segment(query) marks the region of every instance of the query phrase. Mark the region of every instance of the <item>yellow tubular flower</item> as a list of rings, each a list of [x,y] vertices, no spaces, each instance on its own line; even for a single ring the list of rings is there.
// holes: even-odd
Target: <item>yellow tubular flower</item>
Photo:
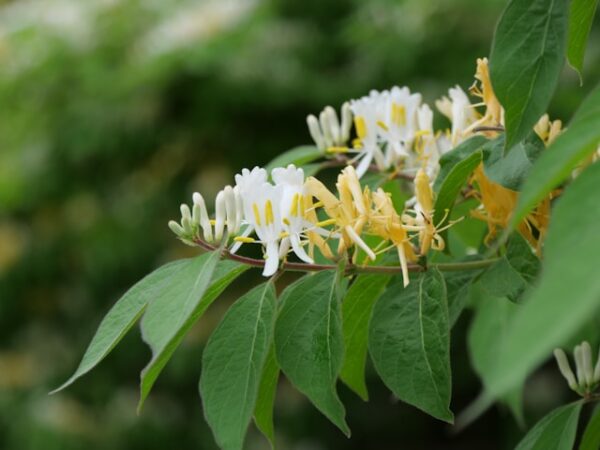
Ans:
[[[416,262],[417,258],[414,251],[400,217],[393,205],[389,195],[380,188],[372,194],[374,206],[369,229],[372,233],[392,243],[397,249],[402,270],[403,282],[405,287],[409,284],[408,267],[408,262]]]
[[[499,125],[503,123],[503,110],[493,90],[489,73],[488,58],[477,58],[477,67],[475,77],[482,84],[480,89],[476,88],[486,107],[486,112],[484,117],[494,125]]]
[[[335,259],[325,239],[317,232],[313,230],[307,229],[306,234],[309,244],[309,256],[314,259],[314,247],[316,246],[327,259]],[[317,204],[313,204],[312,195],[306,195],[304,198],[304,203],[306,207],[305,212],[305,219],[317,226],[318,220],[316,212]]]
[[[341,256],[346,250],[355,245],[362,249],[373,261],[377,256],[367,245],[360,236],[369,218],[368,200],[370,197],[368,189],[362,190],[354,167],[348,165],[338,177],[336,186],[339,194],[339,199],[326,188],[320,181],[313,177],[308,178],[305,185],[308,194],[318,199],[323,205],[324,210],[330,219],[334,219],[340,237],[337,252]]]
[[[562,130],[562,122],[559,120],[550,121],[548,114],[544,114],[537,123],[534,127],[534,130],[540,138],[544,142],[546,146],[549,146],[556,138]]]
[[[417,201],[416,209],[417,215],[417,223],[420,228],[419,232],[420,252],[421,255],[426,255],[431,247],[436,250],[443,250],[445,246],[445,242],[439,233],[440,229],[436,228],[442,224],[433,224],[434,209],[433,208],[433,193],[430,184],[429,178],[424,170],[420,169],[417,173],[414,180],[415,186],[415,193]]]
[[[507,227],[518,200],[518,193],[502,186],[488,179],[483,170],[483,165],[480,165],[474,172],[472,179],[478,186],[478,192],[473,195],[481,202],[482,208],[471,211],[471,217],[486,221],[488,226],[488,233],[485,239],[487,245],[497,234],[497,229]],[[518,231],[530,244],[540,256],[542,242],[547,230],[549,218],[551,197],[547,197],[519,224]]]

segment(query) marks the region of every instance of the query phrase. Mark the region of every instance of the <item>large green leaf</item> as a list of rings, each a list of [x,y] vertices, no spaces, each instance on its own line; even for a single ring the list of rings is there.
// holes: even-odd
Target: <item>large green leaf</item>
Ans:
[[[152,350],[152,359],[141,373],[140,396],[138,410],[140,410],[156,379],[187,332],[209,306],[217,297],[245,268],[238,264],[221,265],[221,270],[217,269],[220,256],[218,251],[196,257],[176,272],[166,290],[152,302],[148,306],[141,322],[142,337]]]
[[[407,288],[402,288],[402,281],[399,277],[394,280],[375,304],[369,330],[369,351],[376,369],[384,382],[396,396],[437,418],[449,422],[453,422],[453,415],[449,408],[451,393],[451,377],[449,351],[449,325],[445,286],[443,277],[436,269],[427,271],[420,279],[414,279]]]
[[[545,145],[535,132],[531,132],[525,139],[514,146],[508,155],[503,154],[505,140],[503,135],[485,145],[483,151],[484,170],[487,177],[494,182],[514,191],[518,191],[523,182],[525,181],[535,161],[545,148]]]
[[[434,192],[439,193],[443,184],[445,183],[446,179],[453,170],[455,166],[481,149],[489,140],[479,134],[468,139],[453,149],[443,155],[440,159],[440,170],[434,182]]]
[[[276,359],[274,343],[272,344],[266,361],[263,370],[259,387],[258,394],[254,414],[254,420],[256,425],[269,441],[272,448],[275,448],[275,439],[273,419],[273,411],[277,385],[279,380],[280,370]]]
[[[579,448],[579,450],[598,450],[600,447],[600,407],[597,406],[593,414],[586,427],[584,434],[583,434]]]
[[[524,291],[534,282],[539,270],[539,259],[534,254],[528,243],[517,233],[513,233],[508,243],[506,253],[493,265],[486,270],[480,278],[479,281],[485,290],[492,295],[498,297],[506,297],[515,302],[519,300]]]
[[[557,202],[553,212],[544,250],[544,262],[537,287],[530,292],[511,324],[510,329],[498,355],[497,366],[489,385],[492,394],[498,396],[520,383],[533,368],[549,356],[552,350],[571,337],[600,308],[600,278],[597,273],[600,256],[600,240],[598,236],[598,225],[600,221],[600,210],[596,193],[600,192],[600,164],[596,163],[578,177]]]
[[[392,276],[386,275],[372,274],[370,275],[359,275],[348,290],[342,304],[343,330],[345,348],[347,349],[340,375],[341,379],[364,400],[368,400],[368,394],[365,382],[365,368],[367,353],[368,331],[368,325],[374,303],[383,292]]]
[[[340,300],[343,294],[340,290],[338,278],[336,272],[330,270],[303,277],[284,291],[281,298],[282,306],[276,321],[275,332],[275,344],[277,360],[282,370],[295,387],[307,396],[319,410],[323,413],[348,436],[350,432],[345,420],[345,409],[338,397],[335,384],[344,359],[344,348],[341,319]]]
[[[569,24],[567,53],[567,57],[570,65],[577,71],[581,80],[585,50],[589,34],[591,29],[594,16],[597,8],[598,0],[572,0],[570,5]]]
[[[570,175],[573,169],[599,147],[600,141],[600,84],[584,101],[564,133],[559,136],[556,140],[538,159],[529,174],[526,181],[522,187],[517,206],[513,214],[511,225],[513,229],[525,217],[527,213]]]
[[[447,290],[447,298],[449,317],[449,326],[452,328],[460,316],[466,305],[471,293],[471,286],[476,277],[481,274],[482,270],[467,270],[463,271],[458,271],[444,272],[444,277]],[[469,258],[465,260],[477,260],[474,258]]]
[[[149,302],[164,294],[178,272],[189,264],[193,260],[179,260],[167,264],[157,269],[142,279],[126,292],[109,311],[103,319],[89,345],[75,373],[62,385],[52,392],[57,392],[67,387],[80,377],[94,368],[98,363],[104,359],[136,322],[143,313]]]
[[[575,439],[581,406],[581,402],[576,402],[561,407],[554,410],[543,418],[532,428],[518,445],[515,450],[572,450]]]
[[[468,332],[468,348],[472,365],[481,380],[484,387],[488,385],[488,380],[495,369],[495,362],[496,356],[503,339],[506,334],[511,320],[519,307],[505,298],[495,297],[487,294],[480,289],[476,300],[476,312]],[[510,407],[518,422],[523,423],[522,401],[522,386],[518,386],[501,400]]]
[[[276,310],[276,297],[273,283],[267,282],[256,287],[235,302],[225,315],[211,336],[204,351],[202,362],[202,373],[199,386],[206,418],[220,447],[224,449],[241,449],[249,423],[252,417],[257,399],[261,377],[272,339],[274,321]]]
[[[546,112],[556,86],[564,62],[568,21],[568,0],[510,0],[496,28],[490,56],[490,69],[491,79],[497,98],[505,109],[506,145],[507,151],[529,134],[540,117]]]
[[[324,152],[315,146],[305,145],[293,148],[279,155],[266,165],[266,170],[270,171],[274,168],[281,167],[285,167],[290,164],[293,164],[299,167],[312,162],[322,157]]]

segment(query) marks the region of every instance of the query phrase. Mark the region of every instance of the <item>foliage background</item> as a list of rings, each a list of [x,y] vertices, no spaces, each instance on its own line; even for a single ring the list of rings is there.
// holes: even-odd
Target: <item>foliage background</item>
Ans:
[[[198,189],[209,199],[241,168],[265,163],[282,151],[309,141],[304,116],[348,99],[396,84],[420,91],[431,105],[452,84],[471,85],[475,58],[488,54],[495,24],[505,0],[362,0],[206,0],[202,1],[114,0],[25,0],[0,2],[0,449],[115,449],[214,448],[213,438],[204,422],[197,391],[202,345],[236,291],[247,291],[258,274],[245,274],[209,311],[185,341],[163,373],[141,415],[135,416],[139,372],[151,355],[134,331],[100,367],[68,390],[50,398],[45,394],[71,374],[102,316],[129,286],[160,263],[192,254],[174,238],[166,226],[168,218],[178,218],[178,205]],[[276,407],[277,436],[281,449],[510,448],[521,433],[507,411],[493,409],[465,433],[453,437],[448,428],[410,407],[396,403],[380,383],[371,380],[371,403],[364,404],[345,388],[341,388],[354,436],[348,441],[285,382],[281,384]],[[580,89],[577,75],[566,68],[550,116],[567,120],[600,75],[600,36],[597,19],[586,57],[585,86]],[[469,317],[466,313],[453,332],[453,410],[460,411],[477,395],[480,385],[469,366],[465,343]],[[528,424],[569,396],[556,370],[541,369],[529,385],[525,401]],[[265,448],[266,442],[255,432],[250,433],[247,448]]]

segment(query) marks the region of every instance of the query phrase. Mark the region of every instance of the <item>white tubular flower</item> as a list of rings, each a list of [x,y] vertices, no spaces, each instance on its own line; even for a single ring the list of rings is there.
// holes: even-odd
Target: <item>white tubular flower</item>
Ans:
[[[194,223],[198,223],[202,229],[203,233],[204,240],[207,242],[212,242],[213,238],[212,227],[209,218],[204,200],[200,193],[197,192],[193,194],[193,210],[192,219]]]
[[[466,129],[477,120],[477,114],[470,102],[466,93],[458,85],[448,90],[449,98],[445,96],[436,102],[436,106],[440,112],[450,119],[452,124],[451,139],[453,147],[458,144],[467,137],[465,133]]]
[[[250,186],[243,190],[243,197],[244,215],[247,223],[252,227],[265,249],[265,266],[263,272],[263,276],[271,276],[277,271],[279,263],[279,242],[283,231],[280,211],[277,206],[281,204],[281,198],[283,190],[281,186],[274,186],[269,183],[266,182]]]
[[[383,141],[387,144],[386,161],[391,164],[400,158],[403,159],[411,156],[410,149],[413,143],[418,128],[417,117],[417,111],[421,103],[421,94],[417,93],[411,94],[409,89],[405,87],[400,88],[395,86],[388,92],[384,92],[384,112],[382,120],[378,124],[380,128],[379,132]]]
[[[334,151],[341,148],[345,149],[345,147],[350,136],[350,131],[352,124],[352,114],[348,103],[343,103],[341,110],[341,123],[334,108],[330,106],[325,107],[323,111],[319,114],[319,118],[311,114],[307,118],[307,123],[310,133],[318,148],[324,151]]]
[[[382,151],[378,144],[379,128],[378,123],[381,123],[382,116],[381,112],[382,108],[382,103],[385,99],[386,93],[382,94],[376,91],[371,91],[370,95],[350,102],[350,107],[354,115],[354,121],[357,135],[359,142],[359,154],[357,158],[359,161],[356,171],[360,179],[368,169],[373,159],[380,170],[384,170],[389,167]]]
[[[282,224],[284,231],[287,235],[282,242],[282,247],[279,252],[285,254],[291,245],[293,252],[303,261],[309,263],[313,263],[313,259],[311,259],[302,246],[301,239],[303,233],[310,224],[305,220],[305,200],[304,173],[301,168],[297,168],[293,165],[288,165],[288,168],[276,168],[272,170],[272,177],[276,186],[280,186],[282,190],[281,201],[279,205]]]
[[[558,366],[561,373],[566,380],[569,386],[573,390],[578,390],[578,385],[575,376],[571,368],[567,357],[565,353],[562,349],[558,348],[554,350],[554,355]]]

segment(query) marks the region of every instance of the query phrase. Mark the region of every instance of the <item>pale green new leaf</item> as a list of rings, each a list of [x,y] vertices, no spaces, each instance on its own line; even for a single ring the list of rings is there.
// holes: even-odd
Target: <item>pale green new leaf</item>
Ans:
[[[395,279],[375,304],[369,330],[369,351],[376,369],[384,382],[398,398],[437,418],[452,423],[453,415],[449,408],[451,393],[451,378],[449,348],[449,326],[446,290],[443,277],[436,269],[428,270],[420,279],[413,279],[407,288],[403,288],[400,277]]]
[[[294,164],[298,167],[311,163],[323,156],[323,152],[315,146],[305,145],[293,148],[279,155],[266,165],[265,169],[269,172],[274,168],[281,167],[285,167],[290,164]]]
[[[497,97],[505,110],[506,152],[528,135],[538,120],[546,111],[556,87],[560,73],[564,63],[568,22],[568,0],[510,0],[496,28],[490,56],[490,70],[491,80]]]
[[[179,260],[167,264],[157,269],[145,277],[128,290],[117,302],[104,317],[86,351],[79,366],[73,375],[61,386],[52,392],[57,392],[67,387],[80,377],[94,368],[100,361],[106,357],[141,316],[149,302],[162,295],[168,288],[176,274],[193,260]]]
[[[273,326],[276,311],[275,290],[272,282],[266,282],[256,287],[235,302],[225,315],[211,336],[204,351],[202,362],[202,373],[199,386],[206,418],[220,447],[225,450],[238,450],[242,448],[246,432],[255,408],[262,374],[272,340]]]
[[[567,47],[567,56],[569,63],[578,73],[581,81],[583,66],[584,56],[587,42],[598,3],[598,0],[571,0],[569,19],[568,44]]]
[[[343,330],[345,348],[350,349],[346,353],[340,375],[341,379],[364,400],[368,400],[368,394],[365,382],[365,367],[367,355],[368,325],[374,303],[380,297],[391,278],[389,275],[371,274],[358,276],[348,290],[342,304]]]
[[[600,278],[597,273],[600,251],[600,240],[598,236],[598,225],[600,221],[600,210],[596,193],[600,192],[600,164],[596,163],[581,174],[565,191],[554,207],[544,250],[544,262],[536,288],[530,291],[511,323],[501,349],[498,353],[497,366],[489,383],[490,393],[498,397],[523,381],[529,372],[551,355],[551,351],[574,335],[600,307]]]
[[[206,309],[217,297],[233,279],[237,277],[244,269],[237,264],[232,271],[227,270],[217,276],[216,271],[220,256],[218,250],[195,258],[175,273],[166,290],[152,302],[148,306],[141,322],[142,338],[150,347],[152,351],[152,358],[141,374],[139,412],[156,379],[185,335]]]
[[[532,428],[518,445],[515,450],[572,450],[575,439],[581,406],[581,402],[576,402],[557,408],[543,418]]]
[[[336,272],[331,270],[311,275],[306,275],[285,290],[281,297],[282,306],[276,321],[275,332],[275,344],[277,360],[281,369],[294,386],[308,397],[314,405],[348,436],[350,431],[345,421],[345,410],[336,392],[336,382],[344,359],[344,346],[342,330],[340,301],[343,294],[340,290]]]
[[[273,411],[278,381],[280,373],[280,369],[277,363],[275,352],[274,344],[272,344],[264,366],[259,387],[258,394],[254,414],[254,420],[257,427],[269,441],[272,448],[275,448],[275,439],[273,419]]]
[[[566,131],[558,137],[554,143],[542,153],[534,165],[521,189],[519,200],[510,224],[512,229],[523,220],[527,213],[568,177],[576,166],[597,149],[600,144],[600,84],[586,99],[582,104],[570,123]]]

